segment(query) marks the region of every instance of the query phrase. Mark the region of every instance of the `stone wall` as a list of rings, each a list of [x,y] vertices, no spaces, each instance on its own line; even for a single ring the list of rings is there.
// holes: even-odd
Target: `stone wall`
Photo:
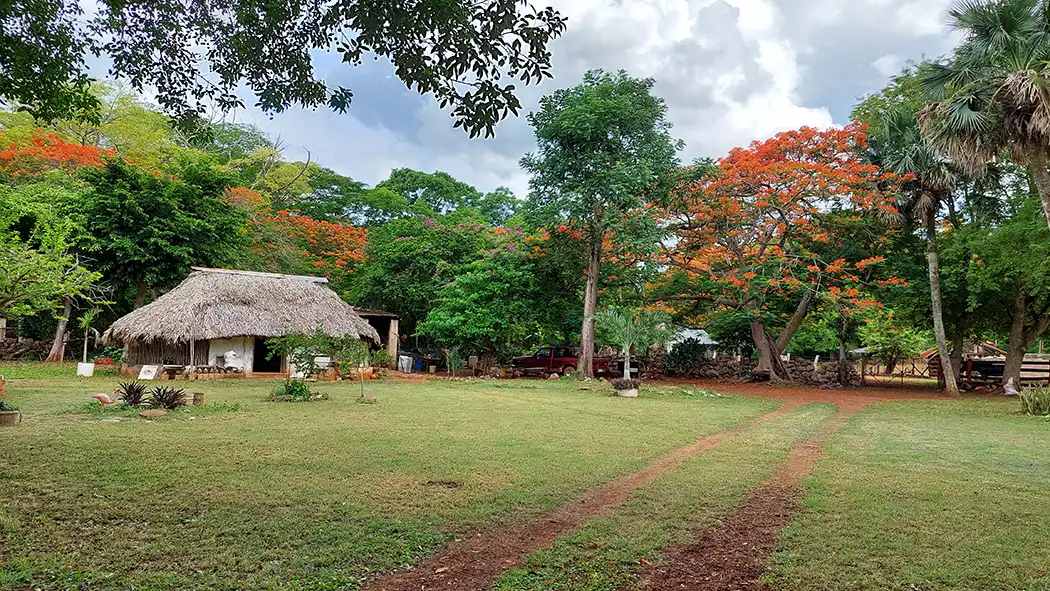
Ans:
[[[46,358],[51,348],[51,341],[34,341],[28,339],[22,342],[14,340],[6,340],[0,341],[0,361],[39,361]]]

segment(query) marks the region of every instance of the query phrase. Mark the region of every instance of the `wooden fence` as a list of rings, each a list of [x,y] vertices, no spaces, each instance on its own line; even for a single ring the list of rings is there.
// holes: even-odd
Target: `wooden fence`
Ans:
[[[960,383],[974,387],[983,386],[996,386],[1001,384],[1005,370],[1005,357],[971,357],[963,360],[960,369]],[[1026,356],[1022,364],[1020,378],[1021,386],[1033,386],[1050,385],[1050,359]],[[939,357],[935,356],[929,360],[930,376],[941,381],[941,366]]]

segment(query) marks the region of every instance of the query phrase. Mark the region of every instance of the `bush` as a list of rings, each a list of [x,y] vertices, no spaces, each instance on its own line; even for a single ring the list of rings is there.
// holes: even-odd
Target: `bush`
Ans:
[[[291,380],[280,383],[271,393],[269,400],[272,402],[302,402],[309,401],[314,394],[307,383],[300,381]]]
[[[2,399],[0,399],[0,412],[11,411],[15,411],[19,409],[15,406],[11,405],[7,403]]]
[[[619,378],[611,379],[611,384],[613,389],[618,391],[623,390],[628,390],[637,389],[641,383],[637,380]]]
[[[687,339],[674,345],[670,352],[665,355],[660,366],[662,374],[668,376],[689,376],[703,367],[707,361],[705,356],[712,346],[703,344],[697,339]]]
[[[184,404],[183,399],[184,390],[166,386],[164,387],[155,387],[150,393],[149,405],[154,409],[175,410]]]
[[[135,382],[121,382],[117,391],[119,398],[124,405],[134,407],[141,406],[145,400],[147,385],[143,383],[135,381]]]
[[[1035,416],[1050,416],[1050,387],[1042,387],[1036,388],[1024,388],[1019,395],[1023,413]]]

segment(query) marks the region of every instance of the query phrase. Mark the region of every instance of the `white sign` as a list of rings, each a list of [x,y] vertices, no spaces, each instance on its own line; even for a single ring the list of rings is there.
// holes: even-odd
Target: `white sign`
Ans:
[[[138,380],[152,380],[156,378],[160,370],[161,366],[155,365],[143,365],[138,376]]]

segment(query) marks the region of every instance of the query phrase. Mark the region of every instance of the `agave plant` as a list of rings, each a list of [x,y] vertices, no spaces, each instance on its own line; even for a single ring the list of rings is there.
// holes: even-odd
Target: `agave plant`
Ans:
[[[149,405],[154,409],[175,410],[184,404],[183,399],[184,390],[166,386],[164,387],[155,387],[150,393]]]
[[[141,406],[145,400],[147,385],[143,383],[135,381],[135,382],[121,382],[117,391],[119,398],[123,404],[134,407]]]

